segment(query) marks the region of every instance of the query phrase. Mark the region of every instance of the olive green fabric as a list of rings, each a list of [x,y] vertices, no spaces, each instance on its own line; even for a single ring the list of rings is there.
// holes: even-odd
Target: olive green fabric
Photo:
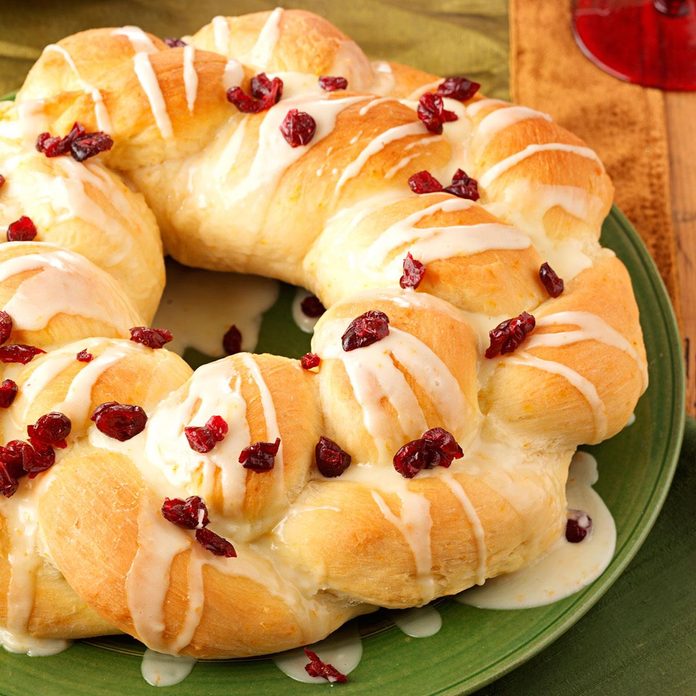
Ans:
[[[486,694],[597,696],[608,694],[696,694],[694,637],[696,633],[694,577],[696,573],[696,423],[688,420],[686,442],[674,484],[658,522],[636,558],[615,585],[575,627],[537,657],[479,693]],[[379,2],[375,0],[318,0],[286,3],[285,7],[302,7],[324,15],[358,41],[370,56],[398,60],[441,75],[463,73],[480,81],[488,95],[506,98],[508,91],[508,44],[507,3],[503,0],[399,0]],[[217,14],[235,14],[272,8],[277,3],[260,1],[178,0],[92,0],[63,3],[53,1],[3,0],[0,4],[0,94],[16,89],[43,46],[66,35],[89,27],[137,24],[159,36],[179,36],[196,30]]]

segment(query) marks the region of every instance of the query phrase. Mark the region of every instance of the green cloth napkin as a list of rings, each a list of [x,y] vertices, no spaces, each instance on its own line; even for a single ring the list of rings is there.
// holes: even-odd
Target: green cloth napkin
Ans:
[[[504,694],[526,695],[599,696],[622,694],[696,694],[694,675],[696,664],[696,621],[694,583],[696,572],[696,422],[688,419],[684,450],[672,489],[658,522],[632,564],[604,597],[575,627],[535,658],[479,693],[483,695]],[[508,97],[508,29],[506,0],[371,0],[285,2],[283,6],[305,8],[322,14],[352,36],[372,58],[389,58],[441,75],[463,73],[481,82],[488,96]],[[218,14],[236,14],[273,8],[277,3],[260,0],[155,0],[73,0],[69,5],[48,0],[4,0],[0,6],[0,94],[16,90],[43,46],[71,33],[91,27],[136,24],[160,36],[180,36],[196,30]],[[442,42],[442,36],[455,32],[459,40]]]

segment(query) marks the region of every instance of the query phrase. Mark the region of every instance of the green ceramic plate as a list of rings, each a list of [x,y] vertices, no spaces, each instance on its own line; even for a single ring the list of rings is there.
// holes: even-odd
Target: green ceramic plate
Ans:
[[[444,626],[434,637],[420,639],[409,638],[393,626],[385,613],[357,619],[365,650],[360,665],[350,674],[350,683],[339,687],[342,694],[466,694],[493,680],[533,656],[570,627],[595,604],[633,558],[651,528],[665,498],[676,464],[683,434],[684,378],[677,327],[668,297],[651,258],[625,217],[615,207],[604,224],[602,242],[616,252],[630,270],[640,310],[649,363],[650,387],[636,408],[636,422],[611,440],[590,449],[600,464],[600,479],[596,487],[615,517],[618,534],[616,556],[600,579],[576,595],[547,607],[513,611],[478,610],[445,599],[438,604]],[[44,696],[138,694],[154,693],[140,675],[141,646],[131,639],[117,637],[78,642],[71,649],[55,657],[39,658],[12,655],[0,650],[0,692],[4,696],[25,696],[32,693]],[[294,683],[266,659],[198,663],[186,681],[168,689],[166,693],[209,696],[237,694],[307,694],[326,687]],[[295,289],[283,285],[277,304],[265,314],[257,350],[296,357],[307,351],[310,338],[298,330],[291,318],[290,308]],[[187,355],[193,364],[202,360],[202,355]]]

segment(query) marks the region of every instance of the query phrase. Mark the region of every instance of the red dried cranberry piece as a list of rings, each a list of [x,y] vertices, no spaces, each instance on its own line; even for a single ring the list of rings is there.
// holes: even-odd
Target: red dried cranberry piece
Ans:
[[[229,429],[228,425],[224,418],[218,415],[212,415],[205,424],[205,426],[213,435],[216,442],[222,441],[227,434]]]
[[[565,533],[566,540],[571,543],[578,543],[583,541],[590,532],[592,528],[592,518],[584,511],[572,509],[568,511],[568,516]]]
[[[184,47],[188,44],[180,38],[171,37],[167,37],[163,39],[164,42],[169,48]]]
[[[443,123],[458,120],[458,116],[453,112],[445,109],[442,98],[435,94],[427,93],[420,96],[417,112],[418,117],[424,124],[428,131],[437,134],[441,134],[443,130]]]
[[[321,89],[325,91],[332,92],[338,90],[345,90],[348,86],[348,81],[345,77],[337,76],[320,76],[318,81]]]
[[[55,463],[55,453],[52,447],[37,443],[34,447],[32,459],[27,472],[30,479],[35,478],[38,474],[43,472],[52,467]]]
[[[5,379],[0,385],[0,408],[8,408],[14,401],[18,391],[17,383],[10,379]]]
[[[96,132],[92,133],[87,133],[73,140],[70,146],[71,155],[76,161],[81,162],[100,153],[111,149],[114,141],[109,135],[103,132]]]
[[[438,85],[436,92],[439,96],[450,98],[461,101],[465,101],[473,97],[479,89],[481,85],[462,76],[453,76],[446,79]]]
[[[142,432],[147,422],[147,415],[140,406],[124,404],[112,401],[101,404],[96,408],[91,417],[99,430],[108,436],[123,442],[128,440]]]
[[[306,145],[312,140],[316,130],[316,123],[314,119],[310,114],[294,109],[290,109],[286,115],[280,126],[280,130],[284,138],[293,148]]]
[[[66,447],[66,439],[71,431],[71,421],[67,416],[59,412],[50,412],[38,418],[34,425],[27,426],[27,432],[31,443],[36,447],[48,445],[62,449]]]
[[[177,498],[165,498],[164,502],[161,509],[162,514],[165,519],[180,527],[193,530],[202,528],[209,524],[209,520],[207,507],[200,497],[196,496],[192,496],[184,500]]]
[[[400,279],[400,286],[405,289],[410,288],[414,289],[418,287],[425,273],[426,269],[425,265],[421,262],[413,258],[413,257],[409,251],[403,262],[403,274]]]
[[[386,337],[389,333],[389,319],[385,313],[377,310],[370,310],[355,318],[349,325],[342,337],[342,347],[345,352],[368,346]]]
[[[317,354],[311,353],[305,353],[300,359],[301,367],[306,370],[310,370],[320,365],[321,359]]]
[[[131,335],[130,340],[134,342],[142,344],[153,349],[160,349],[174,338],[172,334],[168,329],[153,328],[141,326],[139,327],[133,327],[129,330]]]
[[[452,434],[442,428],[437,427],[426,431],[421,438],[408,442],[398,450],[393,459],[394,468],[405,478],[412,478],[423,469],[430,469],[436,466],[449,467],[454,459],[460,459],[463,455],[463,451],[452,435]]]
[[[266,442],[256,442],[243,449],[239,457],[239,461],[244,467],[257,473],[261,473],[269,471],[274,467],[275,456],[277,455],[281,440],[277,437],[274,443]]]
[[[414,193],[419,194],[424,194],[442,191],[443,188],[439,181],[427,171],[423,170],[416,173],[409,177],[408,182],[409,186]]]
[[[0,362],[7,363],[15,363],[26,364],[32,360],[36,355],[45,353],[45,351],[36,347],[23,344],[11,344],[0,346]]]
[[[556,298],[564,291],[564,282],[550,266],[546,261],[541,266],[539,270],[539,277],[547,292],[551,297]]]
[[[6,179],[1,173],[0,176],[0,187],[1,189],[4,185],[6,181]]]
[[[457,169],[452,179],[452,183],[443,190],[458,197],[475,201],[479,199],[478,185],[476,180],[470,177],[461,169]]]
[[[12,497],[17,491],[19,483],[17,479],[9,471],[5,463],[0,460],[0,493],[4,496],[8,498]]]
[[[26,216],[21,216],[19,219],[9,224],[7,231],[7,242],[28,241],[33,240],[37,234],[37,228],[31,219]]]
[[[229,558],[238,556],[236,551],[230,542],[217,534],[206,528],[201,528],[196,530],[195,535],[197,541],[207,550],[211,552],[215,555]]]
[[[304,651],[307,657],[311,661],[304,667],[309,676],[316,677],[320,677],[325,679],[331,683],[346,683],[348,679],[346,675],[342,673],[332,665],[321,660],[316,653],[305,647]]]
[[[242,335],[236,325],[232,325],[223,336],[222,343],[224,351],[228,355],[232,355],[241,352],[242,348]]]
[[[535,328],[535,317],[526,312],[522,312],[519,316],[503,321],[496,327],[489,332],[490,344],[485,353],[485,358],[493,358],[499,355],[513,352]]]
[[[64,137],[56,136],[52,136],[47,132],[41,133],[37,138],[36,145],[36,149],[49,158],[66,155],[70,153],[70,146],[75,139],[86,134],[86,131],[82,125],[75,121],[70,132]]]
[[[211,431],[204,426],[189,426],[184,428],[185,435],[188,441],[190,448],[195,451],[201,453],[206,453],[210,451],[215,447],[216,441]]]
[[[326,310],[324,306],[318,298],[312,294],[303,299],[300,305],[302,311],[305,316],[312,318],[317,318],[323,315]]]
[[[0,461],[10,476],[16,480],[26,475],[32,468],[32,464],[35,454],[33,447],[29,444],[20,440],[14,440],[7,443],[4,447],[0,447]]]
[[[274,78],[270,80],[265,73],[260,73],[251,79],[251,95],[246,94],[239,86],[233,87],[227,90],[226,95],[228,101],[236,106],[238,110],[244,113],[257,113],[269,109],[281,99],[283,88],[283,81],[279,78]]]
[[[5,343],[9,339],[13,326],[13,322],[11,316],[7,312],[0,310],[0,344]]]
[[[93,354],[89,353],[86,349],[84,349],[78,353],[77,352],[76,358],[78,361],[88,363],[92,361],[94,357]]]
[[[315,459],[317,467],[321,474],[326,477],[336,477],[341,475],[351,464],[351,456],[346,452],[336,443],[328,438],[321,436],[315,448]]]

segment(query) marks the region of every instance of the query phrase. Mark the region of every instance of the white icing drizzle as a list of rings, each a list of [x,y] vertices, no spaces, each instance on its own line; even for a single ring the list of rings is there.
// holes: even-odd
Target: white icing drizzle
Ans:
[[[229,59],[225,65],[223,73],[223,85],[226,90],[232,87],[240,85],[244,77],[244,69],[240,62],[235,59]]]
[[[338,194],[346,183],[351,179],[357,176],[371,157],[380,152],[389,144],[407,137],[419,135],[424,137],[424,130],[421,122],[414,122],[405,124],[388,129],[377,136],[360,152],[356,158],[345,167],[336,185],[336,194]]]
[[[522,150],[500,161],[493,165],[480,175],[478,179],[479,186],[485,189],[489,188],[497,178],[510,169],[529,157],[540,152],[567,152],[596,161],[601,167],[601,163],[595,152],[590,148],[561,143],[547,143],[543,144],[531,144],[527,146]]]
[[[340,629],[329,637],[308,647],[313,651],[325,662],[330,664],[344,674],[348,674],[354,670],[360,662],[363,650],[362,641],[355,625],[350,624]],[[299,648],[272,656],[272,660],[278,669],[288,676],[297,681],[309,684],[326,684],[326,680],[320,677],[310,677],[304,668],[309,661],[303,650]]]
[[[527,107],[514,105],[496,109],[485,115],[478,124],[476,131],[477,137],[487,142],[496,134],[514,124],[525,120],[542,118],[547,121],[552,121],[551,117],[547,114]]]
[[[163,687],[175,685],[183,681],[191,672],[196,663],[196,659],[185,656],[174,656],[147,649],[144,654],[141,665],[141,673],[146,682],[152,686]]]
[[[408,486],[405,482],[394,490],[400,498],[401,506],[400,514],[393,513],[383,497],[375,490],[371,491],[372,497],[385,519],[392,524],[400,531],[413,554],[416,572],[416,578],[421,596],[421,601],[426,602],[431,600],[436,594],[436,584],[432,572],[432,556],[431,539],[432,519],[430,513],[430,503],[426,497],[408,490]],[[390,472],[394,481],[397,481],[394,472]]]
[[[588,403],[592,411],[593,415],[596,439],[600,440],[605,437],[608,427],[606,408],[593,383],[569,367],[561,363],[542,359],[523,351],[518,351],[514,357],[506,358],[507,363],[531,367],[561,376],[565,379],[581,393]]]
[[[167,109],[165,100],[158,80],[147,53],[136,53],[133,59],[135,73],[147,98],[154,118],[157,126],[163,138],[167,139],[173,137],[173,133],[172,124]]]
[[[254,45],[250,51],[240,59],[243,63],[252,65],[261,68],[265,68],[270,64],[274,50],[280,35],[280,23],[283,12],[283,8],[277,7],[271,12],[262,28]]]
[[[358,113],[360,117],[364,117],[372,108],[380,104],[390,102],[394,102],[398,103],[397,99],[389,97],[379,97],[371,100],[360,109]]]
[[[371,92],[378,95],[388,95],[393,91],[395,84],[395,80],[391,65],[385,61],[375,61],[371,63],[374,76],[374,80],[370,89]],[[349,88],[352,88],[349,83]]]
[[[423,638],[435,635],[440,629],[442,625],[442,617],[436,608],[430,605],[410,609],[390,612],[390,617],[398,628],[405,634],[410,637],[417,638]]]
[[[484,98],[471,103],[466,106],[466,112],[469,118],[474,118],[483,110],[493,106],[497,106],[506,107],[511,105],[504,100],[498,99]]]
[[[36,138],[39,133],[48,131],[49,126],[48,122],[48,118],[45,112],[45,101],[40,99],[23,99],[15,102],[19,118],[18,121],[19,130],[23,139],[29,144],[35,146]],[[1,125],[7,126],[12,122],[8,122]]]
[[[395,434],[395,423],[382,404],[387,400],[396,413],[401,432],[409,438],[418,437],[427,429],[426,420],[417,398],[400,369],[393,363],[395,359],[428,394],[442,419],[442,426],[456,433],[470,413],[458,382],[445,363],[429,347],[412,335],[392,327],[388,336],[373,344],[354,351],[343,351],[340,338],[347,326],[346,320],[334,320],[329,324],[323,324],[320,332],[315,333],[311,347],[323,359],[337,359],[343,363],[355,397],[362,410],[364,426],[374,440],[383,459],[390,461],[393,454],[389,449],[389,442]]]
[[[230,47],[230,36],[228,20],[226,17],[220,16],[213,17],[212,23],[214,35],[215,48],[217,52],[225,56],[228,56]]]
[[[592,518],[592,531],[582,542],[573,544],[566,541],[564,533],[546,555],[534,563],[517,571],[487,581],[483,587],[468,590],[458,595],[457,601],[477,607],[489,609],[517,609],[546,605],[574,594],[597,579],[604,571],[613,557],[616,540],[616,530],[612,515],[600,497],[591,487],[597,480],[597,464],[592,456],[583,452],[577,452],[572,461],[566,490],[569,509],[583,510]]]
[[[27,330],[42,330],[57,314],[76,315],[109,323],[125,334],[136,316],[128,309],[120,289],[113,279],[80,255],[43,244],[49,252],[13,257],[0,262],[0,284],[13,276],[32,271],[38,271],[22,281],[4,308],[12,317],[16,328]]]
[[[0,644],[6,651],[17,654],[24,654],[31,657],[43,657],[56,655],[68,649],[72,643],[70,640],[57,639],[37,638],[26,635],[20,635],[11,632],[4,628],[0,628]]]
[[[112,31],[112,34],[124,36],[128,39],[132,46],[135,53],[153,53],[159,51],[150,38],[140,27],[128,25]]]
[[[195,66],[195,47],[189,44],[184,47],[183,54],[183,74],[187,104],[189,112],[193,113],[197,96],[198,84],[198,77]]]
[[[312,334],[319,317],[308,317],[302,310],[301,305],[305,298],[312,296],[313,294],[302,288],[297,288],[292,305],[292,315],[294,323],[305,333]]]
[[[56,52],[61,54],[81,85],[83,90],[90,95],[94,105],[95,116],[99,130],[106,132],[112,132],[112,126],[108,111],[104,103],[102,95],[99,89],[87,82],[82,78],[72,57],[66,49],[56,44],[50,44],[44,48],[44,52]]]
[[[368,248],[365,253],[368,267],[398,278],[401,274],[402,255],[388,263],[388,256],[406,245],[415,258],[424,263],[454,256],[475,254],[494,249],[524,249],[529,247],[531,242],[528,236],[511,226],[498,223],[486,223],[430,227],[416,227],[418,223],[425,218],[438,212],[451,212],[466,209],[476,204],[472,201],[459,198],[453,198],[440,201],[416,212],[395,223],[385,230]]]
[[[446,485],[457,499],[465,513],[470,524],[475,541],[478,555],[478,559],[476,571],[476,584],[481,585],[485,582],[486,576],[488,552],[485,537],[485,532],[479,516],[469,497],[460,482],[452,474],[446,473],[440,476],[440,480]]]
[[[583,311],[562,311],[539,318],[536,324],[537,328],[550,327],[561,325],[575,325],[579,329],[554,333],[533,333],[524,349],[529,350],[535,347],[556,347],[563,346],[586,340],[594,340],[621,350],[628,354],[636,363],[641,372],[643,383],[643,388],[647,388],[648,380],[647,365],[627,339],[598,315],[594,313]]]
[[[411,93],[406,97],[407,100],[412,101],[417,101],[421,96],[427,92],[435,90],[442,82],[442,79],[438,79],[430,83],[425,84],[418,87]]]

